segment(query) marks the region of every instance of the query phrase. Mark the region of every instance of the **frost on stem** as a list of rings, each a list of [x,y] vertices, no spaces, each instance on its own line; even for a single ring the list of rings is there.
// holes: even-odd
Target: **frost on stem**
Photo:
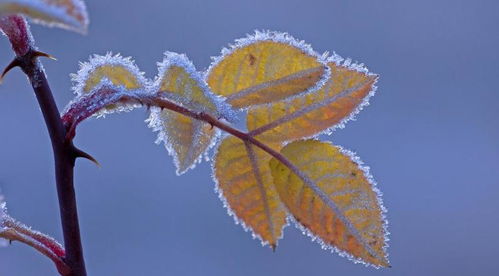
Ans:
[[[3,16],[2,17],[0,13],[0,31],[11,41],[12,48],[15,52],[17,56],[24,56],[33,46],[34,40],[29,29],[29,26],[24,17],[17,15],[11,15]]]
[[[70,271],[66,264],[64,263],[65,251],[61,244],[51,237],[35,230],[13,219],[7,212],[6,204],[2,195],[0,193],[0,245],[5,246],[10,242],[14,241],[18,241],[27,245],[33,248],[44,255],[48,257],[53,261],[61,275],[68,275]]]

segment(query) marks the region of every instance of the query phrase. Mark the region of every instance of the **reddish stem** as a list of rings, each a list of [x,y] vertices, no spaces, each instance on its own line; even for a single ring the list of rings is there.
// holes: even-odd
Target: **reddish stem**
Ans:
[[[241,131],[225,123],[209,114],[202,112],[195,112],[185,107],[163,98],[159,95],[152,95],[141,93],[136,93],[130,92],[121,94],[111,87],[104,87],[99,90],[80,99],[71,105],[61,118],[67,129],[68,140],[72,139],[75,135],[75,128],[79,123],[109,105],[118,103],[133,104],[140,104],[148,106],[153,106],[170,110],[195,119],[203,121],[224,131],[234,136],[263,150],[275,158],[295,173],[298,169],[281,154],[258,140],[250,134]]]
[[[64,276],[68,276],[71,275],[71,270],[64,261],[65,251],[63,247],[56,241],[52,238],[46,235],[32,229],[21,223],[20,223],[9,217],[4,223],[7,230],[3,233],[3,237],[13,241],[15,240],[30,246],[53,261],[56,266],[59,273]]]

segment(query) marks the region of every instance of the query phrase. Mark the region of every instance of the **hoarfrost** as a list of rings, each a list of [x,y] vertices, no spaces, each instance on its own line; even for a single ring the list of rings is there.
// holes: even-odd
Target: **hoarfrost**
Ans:
[[[260,240],[261,245],[264,246],[270,245],[268,241],[265,240],[258,234],[249,226],[244,223],[244,221],[240,220],[235,213],[230,207],[226,198],[224,197],[223,192],[219,185],[218,179],[216,177],[216,171],[215,162],[211,163],[212,170],[211,177],[215,184],[214,190],[217,195],[221,201],[223,206],[226,210],[228,215],[233,218],[235,224],[241,226],[245,232],[251,233],[253,239],[257,239]],[[284,237],[284,230],[290,223],[290,219],[288,216],[285,223],[282,227],[281,235],[276,238],[276,242],[275,246],[277,247],[279,245],[279,241]],[[223,139],[220,139],[215,148],[214,156],[218,155],[219,145]],[[226,135],[221,135],[224,136]]]
[[[177,101],[181,104],[187,107],[191,106],[195,110],[203,111],[218,117],[221,117],[229,121],[235,120],[236,115],[230,105],[225,102],[225,98],[215,94],[211,91],[206,82],[204,76],[201,72],[197,71],[193,63],[189,60],[185,54],[180,54],[173,52],[169,52],[165,52],[163,61],[157,63],[159,72],[153,82],[151,89],[155,92],[159,91],[164,74],[173,66],[177,66],[183,68],[188,73],[191,78],[193,78],[203,91],[205,96],[211,100],[216,105],[217,111],[205,109],[207,108],[201,104],[194,102],[188,98],[175,97],[172,93],[168,93],[162,94],[168,97],[172,97],[172,100]]]
[[[389,238],[388,225],[388,221],[386,216],[387,210],[383,204],[382,195],[381,191],[377,188],[377,184],[373,177],[370,173],[369,167],[364,165],[360,158],[353,152],[343,148],[343,147],[334,145],[328,141],[328,143],[335,147],[337,147],[340,151],[342,153],[349,157],[361,170],[368,181],[372,189],[377,196],[376,197],[379,208],[380,206],[382,225],[384,236],[383,255],[388,259],[388,255],[387,250],[389,246],[388,244]],[[298,229],[305,235],[310,237],[312,241],[316,242],[320,245],[322,249],[331,251],[356,263],[360,263],[366,266],[371,266],[378,269],[382,267],[375,265],[366,262],[361,259],[354,256],[334,246],[330,245],[325,242],[319,237],[314,234],[308,229],[298,222],[297,222],[295,218],[289,215],[288,219],[293,222]]]
[[[298,40],[286,32],[282,32],[266,30],[261,31],[256,29],[253,34],[249,34],[244,38],[236,39],[234,44],[229,44],[229,48],[223,48],[220,55],[212,57],[211,56],[212,62],[204,74],[204,78],[207,79],[211,71],[223,60],[237,50],[255,43],[263,41],[271,41],[289,45],[299,49],[306,54],[316,58],[319,63],[323,64],[325,68],[325,72],[318,82],[313,86],[302,92],[289,97],[283,100],[290,100],[316,91],[323,87],[331,75],[331,71],[327,64],[327,58],[329,54],[327,51],[322,54],[317,53],[311,46],[303,40]]]
[[[376,74],[369,72],[367,68],[362,64],[353,63],[350,59],[344,59],[334,53],[327,60],[328,64],[332,62],[341,67],[358,72],[371,77],[375,77],[371,90],[367,94],[357,106],[346,116],[337,123],[327,128],[312,135],[303,137],[300,139],[314,139],[323,134],[330,135],[337,129],[343,129],[348,121],[355,120],[357,114],[369,105],[369,100],[375,95],[377,88],[376,83],[378,79]],[[250,132],[254,135],[258,135],[272,129],[273,128],[282,124],[287,123],[299,117],[303,116],[307,113],[330,104],[342,98],[347,97],[367,83],[367,81],[353,87],[346,89],[330,98],[305,107],[299,110],[285,115],[267,124]],[[283,100],[284,103],[292,103],[290,102],[296,98],[292,98]],[[273,103],[266,104],[267,108],[273,108]]]
[[[80,96],[87,93],[84,89],[87,81],[92,74],[99,68],[103,66],[112,66],[121,67],[125,69],[132,74],[144,89],[149,85],[149,81],[144,77],[144,73],[140,71],[131,57],[122,57],[119,53],[113,56],[112,52],[109,52],[105,55],[95,55],[91,56],[88,62],[80,62],[80,68],[76,74],[71,74],[70,76],[73,82],[73,86],[72,89],[76,95]]]
[[[344,118],[338,123],[316,135],[313,137],[316,137],[321,134],[331,135],[336,129],[343,129],[347,122],[355,120],[357,114],[370,104],[370,99],[376,94],[377,88],[376,84],[378,80],[378,75],[371,72],[367,69],[363,63],[359,64],[354,62],[350,59],[344,59],[340,56],[333,52],[332,56],[327,59],[327,62],[334,62],[338,66],[346,67],[347,68],[369,76],[375,77],[375,80],[372,86],[372,88],[367,95],[362,101],[349,115]]]
[[[160,95],[194,112],[209,114],[217,118],[225,118],[231,120],[235,116],[230,106],[226,104],[224,100],[211,92],[202,75],[198,72],[193,64],[185,55],[171,52],[165,52],[163,61],[158,63],[158,74],[149,88],[151,93],[166,92]],[[220,133],[218,129],[215,130],[211,137],[202,131],[203,122],[196,120],[192,120],[195,130],[192,139],[192,145],[189,149],[187,160],[190,165],[184,169],[181,164],[180,159],[175,149],[178,143],[173,136],[168,134],[168,130],[163,126],[166,124],[174,126],[177,122],[169,122],[169,116],[165,116],[163,110],[159,108],[151,108],[151,115],[146,121],[149,127],[158,133],[158,137],[156,143],[164,142],[166,148],[169,154],[173,157],[175,165],[177,169],[176,173],[180,175],[193,168],[202,161],[203,157],[207,158],[207,153],[215,144]],[[174,66],[184,69],[188,76],[194,80],[196,84],[202,91],[202,93],[207,100],[214,105],[214,108],[194,99],[192,93],[192,89],[186,89],[185,95],[179,95],[176,93],[169,93],[169,91],[160,91],[163,80],[168,71]],[[199,146],[205,146],[201,142],[204,138],[208,139],[208,144],[201,154],[195,156],[194,150]]]

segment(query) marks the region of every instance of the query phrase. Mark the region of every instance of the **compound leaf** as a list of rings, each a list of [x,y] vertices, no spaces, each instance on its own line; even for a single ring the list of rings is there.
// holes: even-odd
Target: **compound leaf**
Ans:
[[[14,14],[22,14],[31,18],[36,22],[45,24],[51,26],[55,26],[83,33],[87,32],[88,22],[88,16],[85,4],[82,0],[0,0],[0,17],[5,15]]]
[[[207,82],[214,93],[227,97],[227,101],[235,108],[240,108],[277,101],[309,91],[314,91],[320,87],[329,76],[329,72],[327,67],[320,56],[312,50],[310,46],[301,41],[298,41],[285,33],[271,32],[257,32],[252,36],[237,40],[235,45],[230,49],[223,49],[221,57],[215,59],[214,63],[207,72]]]
[[[283,228],[286,223],[286,212],[278,197],[277,193],[273,185],[271,173],[268,163],[271,158],[271,156],[259,149],[234,137],[227,137],[222,142],[215,157],[214,164],[214,175],[218,184],[218,189],[220,197],[232,215],[234,215],[236,222],[241,222],[246,229],[251,229],[254,235],[258,236],[264,244],[269,244],[272,248],[276,247],[278,239],[282,236],[282,232]],[[280,145],[273,148],[279,149]]]
[[[323,245],[332,247],[344,254],[348,254],[356,261],[360,261],[378,267],[389,266],[385,250],[386,244],[386,235],[384,215],[384,209],[371,177],[365,168],[360,167],[360,161],[349,152],[333,145],[315,140],[307,140],[293,142],[282,149],[280,153],[293,164],[291,169],[276,159],[269,161],[274,182],[280,198],[298,223],[312,235],[322,240]]]
[[[351,65],[349,61],[342,63],[335,57],[329,60],[328,65],[331,71],[331,77],[321,89],[316,92],[292,99],[288,101],[283,101],[270,105],[255,107],[249,110],[247,120],[247,126],[251,134],[263,140],[275,142],[290,141],[312,136],[325,131],[330,131],[336,127],[341,126],[365,105],[369,96],[373,94],[377,77],[358,65]]]
[[[169,153],[173,155],[175,164],[177,168],[177,174],[182,174],[195,165],[201,158],[202,154],[206,152],[212,143],[217,131],[214,127],[206,123],[169,110],[153,109],[149,121],[151,127],[159,132],[158,141],[164,141]],[[153,90],[155,93],[178,102],[196,112],[204,112],[217,117],[221,116],[221,112],[217,100],[211,92],[202,78],[200,73],[196,71],[194,65],[183,55],[167,52],[164,61],[159,64],[159,74],[155,82]]]

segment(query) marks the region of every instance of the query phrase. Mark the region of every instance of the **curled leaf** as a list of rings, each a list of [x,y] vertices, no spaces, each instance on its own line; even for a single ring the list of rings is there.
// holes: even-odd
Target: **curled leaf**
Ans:
[[[227,101],[235,108],[240,108],[273,102],[298,95],[307,92],[314,91],[321,87],[329,75],[329,71],[321,57],[302,41],[297,40],[285,33],[271,32],[256,32],[255,35],[242,39],[236,40],[236,44],[229,49],[222,50],[222,56],[215,59],[206,76],[207,82],[214,93],[227,97]]]
[[[331,77],[320,90],[288,101],[279,102],[271,105],[255,107],[249,110],[247,118],[247,125],[251,135],[256,136],[262,140],[275,142],[290,141],[313,136],[325,131],[330,132],[336,127],[341,126],[363,108],[368,102],[368,98],[374,93],[377,76],[369,72],[361,66],[352,64],[349,60],[343,62],[337,57],[329,58],[328,65],[331,71]]]
[[[276,247],[278,239],[282,238],[282,232],[283,228],[286,223],[286,212],[280,201],[272,182],[272,177],[268,163],[271,158],[271,156],[259,149],[234,137],[227,137],[222,142],[215,157],[213,169],[220,197],[235,219],[243,224],[243,227],[251,229],[254,234],[261,239],[264,244],[269,244],[272,248]],[[273,146],[277,149],[281,146]]]
[[[76,74],[72,74],[71,76],[74,83],[73,89],[76,94],[80,96],[81,95],[91,93],[103,80],[107,80],[114,85],[128,90],[132,90],[144,88],[147,84],[147,81],[141,72],[130,57],[123,57],[119,54],[115,55],[108,53],[105,56],[97,55],[92,56],[89,61],[80,63],[80,69]]]
[[[153,108],[149,120],[149,124],[154,130],[159,131],[158,141],[164,141],[169,153],[174,157],[174,161],[177,168],[177,174],[182,174],[201,160],[201,157],[213,143],[214,139],[218,133],[216,128],[206,123],[166,109]],[[185,55],[181,55],[174,53],[166,52],[164,61],[159,64],[159,74],[153,86],[152,91],[158,95],[171,99],[196,112],[203,112],[211,115],[215,117],[220,117],[222,113],[219,102],[211,92],[199,73]]]
[[[13,14],[22,14],[33,19],[33,21],[51,26],[55,26],[76,31],[82,33],[86,33],[88,26],[88,16],[85,4],[82,0],[0,0],[0,17]]]
[[[71,75],[74,83],[73,90],[79,97],[90,94],[103,88],[108,88],[108,93],[112,90],[116,93],[131,91],[140,91],[145,92],[148,85],[148,80],[146,79],[130,57],[123,57],[119,54],[115,55],[109,53],[104,56],[95,55],[90,58],[89,62],[80,63],[80,68],[77,73]],[[130,105],[111,104],[102,109],[102,112],[97,113],[98,116],[118,111],[126,111],[131,109],[136,106]],[[110,99],[109,94],[105,99]]]
[[[276,159],[270,160],[270,165],[274,182],[280,198],[298,223],[314,237],[319,238],[324,246],[333,248],[357,261],[379,267],[389,266],[387,255],[385,251],[387,238],[386,223],[384,216],[385,210],[373,181],[366,168],[361,167],[360,162],[351,153],[333,145],[315,140],[306,140],[293,142],[282,149],[280,153],[292,163],[291,169]]]

